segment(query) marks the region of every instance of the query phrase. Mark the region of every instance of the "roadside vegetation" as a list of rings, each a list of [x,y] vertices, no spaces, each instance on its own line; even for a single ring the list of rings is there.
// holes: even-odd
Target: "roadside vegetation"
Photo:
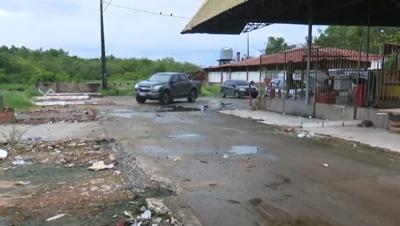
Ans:
[[[216,97],[220,96],[220,91],[221,89],[219,85],[214,85],[208,84],[210,85],[206,85],[202,86],[201,91],[201,95],[205,97]]]
[[[86,59],[75,56],[70,56],[67,51],[54,49],[46,50],[31,50],[24,47],[9,47],[4,46],[0,48],[0,83],[26,83],[33,84],[37,82],[68,82],[77,81],[75,82],[98,80],[100,76],[100,59]],[[142,59],[120,59],[110,55],[107,60],[108,72],[110,76],[110,80],[137,81],[141,80],[156,72],[170,71],[183,72],[192,72],[200,69],[196,65],[186,62],[178,62],[171,58],[166,58],[158,60]]]
[[[32,98],[39,95],[39,93],[35,88],[33,85],[25,84],[0,84],[0,96],[3,96],[4,106],[9,108],[13,108],[18,111],[27,109],[33,106]]]

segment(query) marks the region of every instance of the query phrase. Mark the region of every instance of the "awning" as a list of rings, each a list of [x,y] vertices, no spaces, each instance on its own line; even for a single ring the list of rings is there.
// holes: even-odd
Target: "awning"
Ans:
[[[248,23],[273,23],[296,24],[309,24],[309,19],[310,5],[312,14],[312,21],[314,25],[330,25],[379,26],[400,26],[400,0],[207,0],[183,31],[182,33],[201,33],[224,34],[239,34]]]

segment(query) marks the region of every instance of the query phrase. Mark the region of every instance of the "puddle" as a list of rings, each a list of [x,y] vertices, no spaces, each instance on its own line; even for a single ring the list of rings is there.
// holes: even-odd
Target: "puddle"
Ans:
[[[266,158],[272,161],[276,161],[279,159],[275,155],[269,154],[265,152],[262,148],[255,146],[251,146],[244,145],[240,146],[233,146],[230,150],[226,151],[228,152],[228,155],[224,155],[225,157],[223,158],[229,158],[229,154],[234,156],[251,155],[261,155]]]
[[[171,135],[167,136],[167,138],[172,139],[191,139],[200,138],[200,135],[196,134],[179,134],[177,135]]]
[[[132,110],[124,109],[117,109],[119,110],[115,110],[108,114],[108,115],[112,117],[123,118],[131,118],[136,116],[140,114],[139,113]]]
[[[202,111],[207,110],[205,109],[209,107],[206,107],[206,106],[199,108],[195,108],[179,106],[161,106],[158,112],[183,112],[198,111]]]
[[[49,183],[49,182],[53,183],[62,182],[60,181],[71,182],[76,181],[86,177],[90,177],[90,172],[84,167],[67,168],[65,167],[58,167],[50,165],[32,164],[33,165],[11,168],[4,171],[0,177],[0,179],[6,180],[25,181],[29,181],[33,184]]]
[[[258,155],[263,154],[263,150],[260,148],[256,146],[233,146],[231,150],[227,151],[230,153],[234,155]]]

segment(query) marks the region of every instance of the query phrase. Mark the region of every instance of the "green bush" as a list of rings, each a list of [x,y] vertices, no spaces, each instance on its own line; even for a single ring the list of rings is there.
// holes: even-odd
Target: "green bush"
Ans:
[[[220,95],[220,91],[221,89],[219,85],[204,85],[203,87],[202,85],[201,91],[201,95],[207,97],[216,97]]]

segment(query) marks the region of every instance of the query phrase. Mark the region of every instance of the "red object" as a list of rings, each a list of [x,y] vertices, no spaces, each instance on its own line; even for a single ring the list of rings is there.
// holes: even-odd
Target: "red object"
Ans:
[[[353,98],[357,107],[364,107],[365,105],[365,92],[366,88],[365,84],[359,84],[361,85],[354,86],[352,91],[353,93]]]
[[[12,109],[3,109],[3,111],[0,111],[0,124],[6,124],[11,123],[14,117],[14,110]]]
[[[316,102],[321,103],[331,104],[335,104],[336,103],[336,99],[337,93],[335,91],[331,91],[329,92],[318,92],[316,98]]]

